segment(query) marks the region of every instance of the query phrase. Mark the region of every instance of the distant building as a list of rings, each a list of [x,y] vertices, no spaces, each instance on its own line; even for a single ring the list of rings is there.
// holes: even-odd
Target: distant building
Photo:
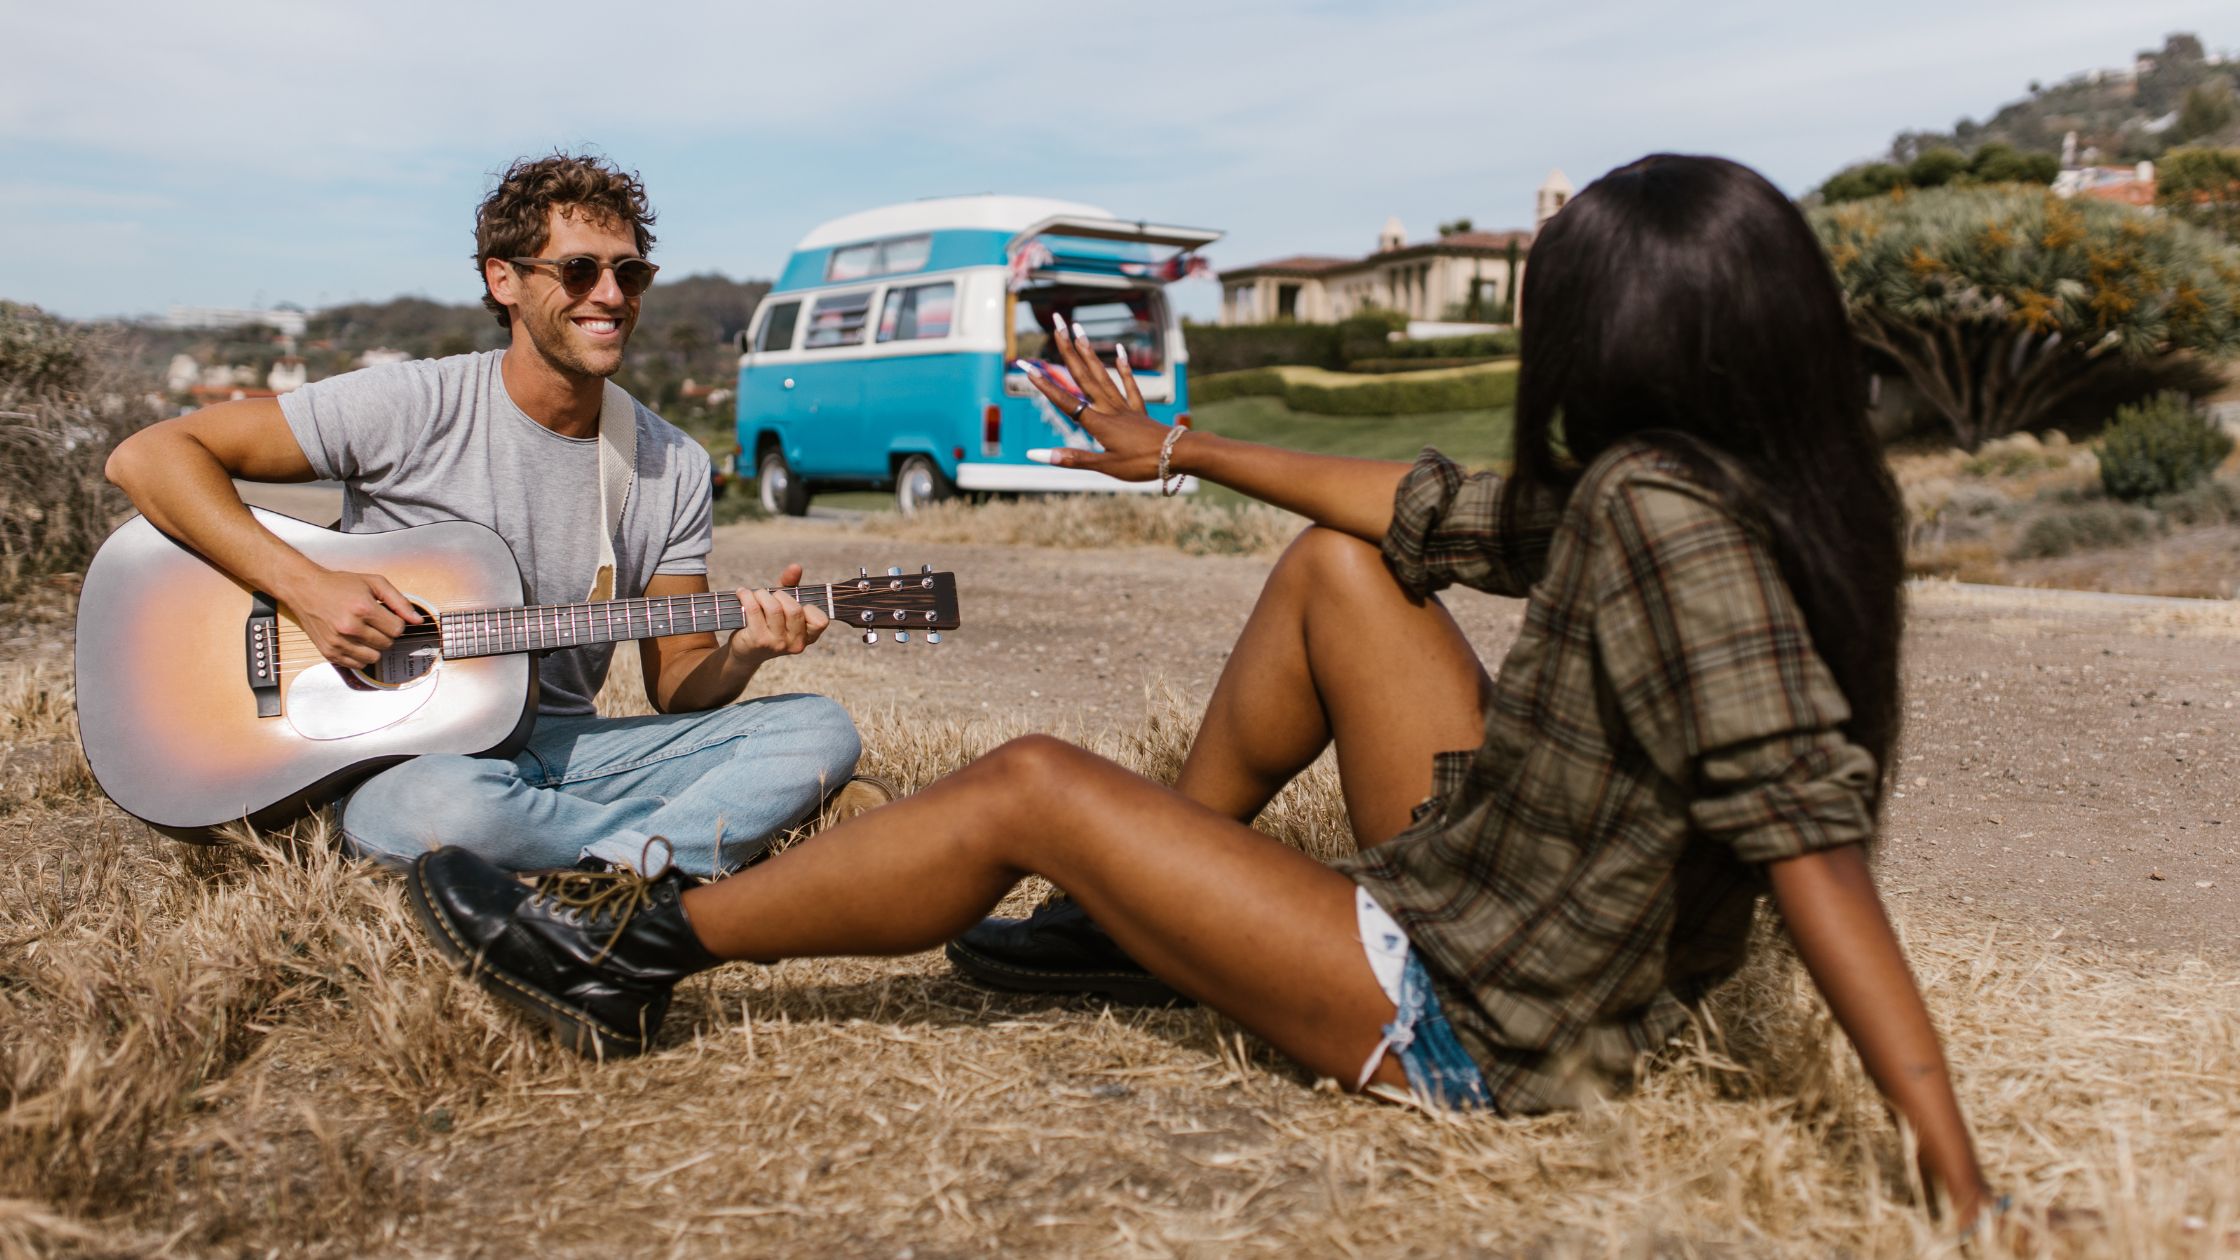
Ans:
[[[305,384],[307,379],[307,365],[302,358],[290,355],[278,358],[267,375],[266,387],[277,395],[291,392]]]
[[[2155,204],[2156,170],[2152,161],[2142,161],[2133,166],[2104,166],[2092,164],[2094,152],[2088,148],[2080,155],[2077,132],[2071,131],[2064,137],[2061,166],[2052,185],[2052,191],[2059,197],[2114,201],[2149,209]]]
[[[1376,251],[1364,256],[1296,255],[1219,273],[1223,291],[1221,324],[1241,325],[1288,321],[1332,322],[1371,307],[1396,310],[1416,321],[1439,321],[1455,308],[1467,306],[1474,290],[1487,317],[1505,308],[1515,316],[1524,255],[1534,237],[1531,231],[1454,231],[1430,241],[1409,244],[1403,223],[1394,216],[1379,230]],[[1573,189],[1560,170],[1552,172],[1536,196],[1536,228],[1569,201]],[[1514,275],[1509,262],[1512,253],[1518,258]]]
[[[362,352],[356,361],[360,368],[407,362],[411,357],[408,352],[384,347],[375,347]]]
[[[178,329],[221,329],[260,326],[269,327],[291,338],[301,337],[307,329],[307,317],[303,311],[286,308],[260,309],[173,306],[164,322],[166,326]]]

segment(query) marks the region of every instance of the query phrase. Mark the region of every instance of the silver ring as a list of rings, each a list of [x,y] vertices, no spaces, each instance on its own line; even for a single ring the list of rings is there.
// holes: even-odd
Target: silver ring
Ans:
[[[1081,401],[1079,406],[1069,415],[1074,422],[1078,422],[1082,416],[1090,406],[1090,401],[1085,396]]]

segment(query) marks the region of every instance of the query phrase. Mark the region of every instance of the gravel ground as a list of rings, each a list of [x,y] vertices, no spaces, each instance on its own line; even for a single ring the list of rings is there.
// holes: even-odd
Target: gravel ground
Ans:
[[[1891,896],[1935,898],[1980,915],[1987,935],[2067,940],[2152,952],[2240,954],[2240,673],[2240,605],[1932,584],[1915,588],[1905,672],[1909,708],[1903,758],[1888,815],[1881,879]],[[783,521],[719,529],[713,564],[718,582],[768,581],[786,560],[804,562],[811,580],[868,566],[932,564],[958,573],[965,626],[939,646],[864,645],[847,637],[819,645],[818,683],[856,707],[896,706],[952,717],[984,712],[1018,717],[1041,729],[1134,722],[1143,712],[1147,685],[1166,684],[1189,696],[1208,693],[1272,561],[1135,548],[1089,551],[901,542],[859,535],[842,523]],[[1485,660],[1496,663],[1516,629],[1520,603],[1459,591],[1448,603]]]

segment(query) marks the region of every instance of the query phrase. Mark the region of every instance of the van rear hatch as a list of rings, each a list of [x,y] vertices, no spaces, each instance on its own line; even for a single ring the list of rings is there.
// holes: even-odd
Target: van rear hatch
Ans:
[[[1221,231],[1082,216],[1056,216],[1034,223],[1013,237],[1006,250],[1015,288],[1030,280],[1064,279],[1079,282],[1103,279],[1122,284],[1167,282],[1190,275],[1193,261],[1187,256],[1222,237]]]

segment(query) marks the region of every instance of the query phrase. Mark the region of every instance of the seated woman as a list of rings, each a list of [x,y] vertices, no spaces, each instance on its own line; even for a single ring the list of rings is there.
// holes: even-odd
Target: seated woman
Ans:
[[[1608,174],[1549,223],[1529,254],[1514,475],[1467,474],[1431,450],[1411,466],[1289,452],[1161,426],[1145,417],[1130,373],[1107,374],[1075,332],[1058,345],[1087,402],[1036,376],[1105,449],[1051,452],[1051,461],[1136,481],[1189,472],[1299,513],[1314,521],[1278,562],[1212,695],[1197,739],[1173,790],[1047,736],[1014,740],[950,777],[719,883],[562,872],[527,886],[457,849],[421,858],[410,893],[439,945],[493,993],[545,1019],[585,1053],[635,1054],[656,1032],[677,979],[725,960],[921,952],[972,926],[1030,872],[1059,885],[1152,974],[1252,1029],[1312,1072],[1437,1103],[1525,1114],[1574,1103],[1670,1041],[1695,1001],[1741,963],[1758,895],[1769,888],[1802,959],[1879,1086],[1919,1137],[1922,1165],[1964,1221],[1988,1198],[1931,1022],[1880,903],[1865,860],[1899,723],[1900,504],[1863,415],[1864,392],[1838,291],[1815,238],[1791,202],[1754,172],[1725,160],[1656,155]],[[1277,791],[1333,741],[1358,855],[1325,867],[1246,825]],[[1491,680],[1433,591],[1453,583],[1527,600],[1521,633]]]

